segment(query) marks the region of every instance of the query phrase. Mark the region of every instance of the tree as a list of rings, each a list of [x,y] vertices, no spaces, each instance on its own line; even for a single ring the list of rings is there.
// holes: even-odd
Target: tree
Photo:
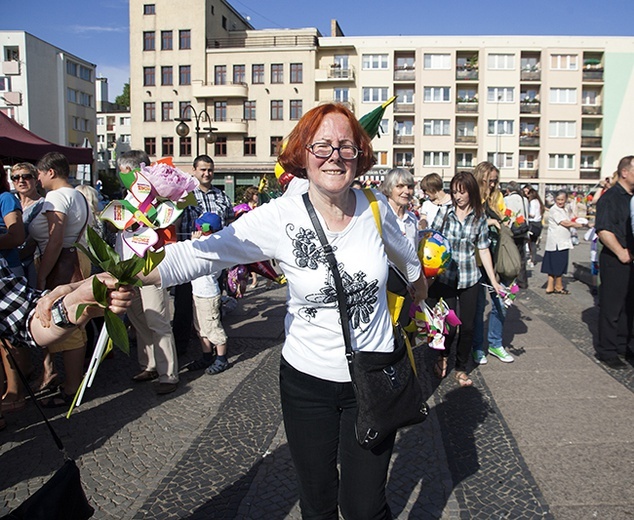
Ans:
[[[125,83],[123,89],[123,93],[116,97],[115,100],[115,104],[122,105],[120,106],[130,107],[130,86],[129,82]]]

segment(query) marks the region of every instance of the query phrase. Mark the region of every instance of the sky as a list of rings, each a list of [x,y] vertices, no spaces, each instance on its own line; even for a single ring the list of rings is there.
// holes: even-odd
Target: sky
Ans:
[[[634,0],[536,0],[519,2],[511,0],[373,0],[294,0],[229,0],[230,4],[257,29],[315,27],[325,36],[330,35],[330,19],[336,19],[346,36],[414,35],[533,35],[634,36]],[[129,0],[0,0],[0,30],[24,30],[45,41],[97,65],[97,75],[108,78],[110,101],[120,94],[129,77]],[[186,5],[187,0],[171,0]]]

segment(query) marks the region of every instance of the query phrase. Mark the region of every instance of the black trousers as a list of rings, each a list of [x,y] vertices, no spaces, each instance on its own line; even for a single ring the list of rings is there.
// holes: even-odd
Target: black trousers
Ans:
[[[174,287],[174,314],[172,324],[172,328],[177,354],[184,354],[187,350],[190,340],[193,327],[193,300],[191,283],[188,282]]]
[[[362,449],[355,438],[355,422],[357,407],[352,383],[339,383],[320,379],[298,371],[282,358],[280,370],[280,389],[283,415],[288,444],[298,478],[302,519],[339,520],[338,506],[345,520],[390,520],[392,516],[385,495],[388,468],[396,434],[391,435],[373,450]],[[337,467],[338,459],[340,464],[340,474]]]
[[[605,247],[599,257],[601,285],[599,291],[599,340],[595,347],[597,357],[605,360],[613,358],[625,352],[633,335],[634,305],[634,263],[623,264]]]

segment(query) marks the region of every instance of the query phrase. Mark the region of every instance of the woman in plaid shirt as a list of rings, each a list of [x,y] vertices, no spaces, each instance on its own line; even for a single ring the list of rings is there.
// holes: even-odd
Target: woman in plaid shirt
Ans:
[[[431,308],[442,297],[449,307],[456,311],[462,323],[457,343],[455,370],[455,378],[460,386],[469,386],[473,384],[466,371],[471,349],[478,292],[481,274],[476,262],[476,248],[483,266],[496,292],[500,292],[501,288],[496,280],[489,248],[490,242],[486,217],[482,203],[478,184],[474,176],[468,172],[459,172],[453,178],[450,185],[452,205],[438,212],[432,224],[432,228],[437,230],[449,240],[452,250],[452,259],[446,271],[440,275],[429,290],[430,297],[428,301]],[[444,378],[447,373],[447,358],[456,333],[456,327],[450,327],[445,343],[446,347],[437,360],[434,370],[437,377]]]

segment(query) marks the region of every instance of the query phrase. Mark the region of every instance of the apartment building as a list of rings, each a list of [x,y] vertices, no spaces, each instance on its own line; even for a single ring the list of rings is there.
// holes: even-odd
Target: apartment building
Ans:
[[[95,65],[54,46],[24,31],[8,31],[0,31],[1,66],[0,75],[0,110],[32,132],[51,142],[66,146],[85,146],[86,139],[92,147],[95,142]]]
[[[122,153],[131,149],[131,116],[129,107],[124,107],[108,101],[108,79],[100,76],[97,80],[96,98],[97,102],[96,127],[96,164],[98,177],[102,177],[106,174],[113,176],[117,174],[116,158]]]
[[[418,36],[345,37],[334,20],[331,35],[324,37],[315,29],[255,30],[224,0],[200,0],[193,3],[186,16],[167,0],[150,2],[130,1],[132,93],[132,145],[145,148],[151,156],[174,155],[176,163],[188,168],[196,150],[195,121],[188,123],[192,131],[187,137],[177,137],[175,115],[194,116],[184,110],[188,104],[210,116],[212,122],[201,122],[198,147],[215,157],[218,179],[231,195],[236,184],[249,183],[274,169],[277,146],[305,111],[326,100],[344,102],[360,117],[394,95],[398,100],[385,111],[381,137],[373,141],[378,164],[367,176],[380,180],[394,165],[410,169],[418,178],[435,171],[448,180],[458,170],[471,170],[479,161],[489,160],[500,166],[502,181],[521,180],[550,190],[562,186],[583,190],[614,171],[620,157],[632,153],[626,125],[634,118],[634,38],[613,37],[487,36],[478,37]],[[202,137],[208,127],[214,128],[215,143],[208,145]],[[182,47],[181,33],[188,32],[191,44]]]

